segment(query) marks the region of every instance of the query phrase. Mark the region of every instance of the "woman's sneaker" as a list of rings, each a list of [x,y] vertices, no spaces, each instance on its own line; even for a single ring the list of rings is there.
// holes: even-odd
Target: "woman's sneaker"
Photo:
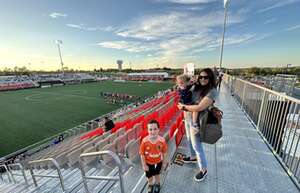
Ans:
[[[155,184],[153,187],[153,193],[159,193],[160,191],[160,184]]]
[[[194,176],[195,181],[198,181],[199,182],[204,180],[207,174],[207,170],[204,172],[201,171]]]
[[[189,157],[185,157],[181,160],[185,163],[197,163],[197,159],[196,158],[192,159]]]

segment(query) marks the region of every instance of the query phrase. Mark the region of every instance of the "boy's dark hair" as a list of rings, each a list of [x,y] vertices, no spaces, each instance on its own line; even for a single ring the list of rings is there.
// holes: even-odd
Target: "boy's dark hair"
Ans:
[[[155,124],[159,127],[157,128],[160,128],[159,122],[157,120],[153,119],[149,121],[148,124]]]

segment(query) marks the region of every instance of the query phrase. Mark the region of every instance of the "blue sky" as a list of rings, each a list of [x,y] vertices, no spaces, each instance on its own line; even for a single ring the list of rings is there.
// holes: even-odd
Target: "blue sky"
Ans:
[[[55,70],[60,68],[57,46],[54,41],[58,39],[63,41],[62,48],[63,58],[65,66],[76,69],[115,68],[117,59],[123,59],[125,68],[177,67],[181,67],[186,63],[194,62],[197,67],[209,67],[218,66],[224,11],[223,0],[84,0],[1,0],[0,15],[0,70],[5,67],[24,66],[33,69]],[[282,66],[287,64],[300,65],[300,0],[262,0],[258,1],[240,0],[231,0],[229,4],[228,21],[225,42],[223,66],[231,68],[257,66],[271,67]]]

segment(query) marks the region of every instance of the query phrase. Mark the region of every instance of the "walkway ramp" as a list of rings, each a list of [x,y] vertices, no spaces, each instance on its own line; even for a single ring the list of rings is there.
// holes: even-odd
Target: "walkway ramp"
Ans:
[[[185,164],[181,166],[173,163],[170,167],[166,175],[166,179],[162,188],[162,193],[217,193],[298,193],[299,191],[285,171],[267,146],[257,132],[242,110],[235,101],[225,86],[221,88],[216,105],[224,111],[223,126],[223,136],[219,142],[215,145],[205,145],[205,150],[208,162],[208,174],[206,179],[201,182],[196,182],[193,178],[198,165],[194,164]],[[186,139],[184,139],[176,153],[188,154]]]

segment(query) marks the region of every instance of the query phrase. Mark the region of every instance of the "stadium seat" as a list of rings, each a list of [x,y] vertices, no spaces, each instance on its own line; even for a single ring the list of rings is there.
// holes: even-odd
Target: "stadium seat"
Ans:
[[[123,127],[119,129],[117,129],[119,130],[115,132],[115,134],[117,137],[125,134],[125,128]]]
[[[140,140],[138,139],[134,140],[129,141],[125,147],[125,153],[126,157],[132,161],[132,162],[136,163],[140,156],[139,157],[139,152]]]
[[[83,158],[85,166],[86,165],[87,165],[97,159],[96,155],[95,157],[85,157]],[[84,150],[83,153],[97,152],[96,151],[96,146],[91,146],[93,147],[90,147]]]
[[[128,135],[124,134],[115,139],[116,147],[118,155],[119,154],[124,155],[125,153],[125,147],[128,141],[127,140],[127,136]]]
[[[99,151],[105,146],[108,144],[109,144],[109,138],[104,138],[103,140],[95,144],[96,150]]]
[[[127,131],[127,140],[130,141],[137,138],[136,132],[134,128],[133,128]]]

